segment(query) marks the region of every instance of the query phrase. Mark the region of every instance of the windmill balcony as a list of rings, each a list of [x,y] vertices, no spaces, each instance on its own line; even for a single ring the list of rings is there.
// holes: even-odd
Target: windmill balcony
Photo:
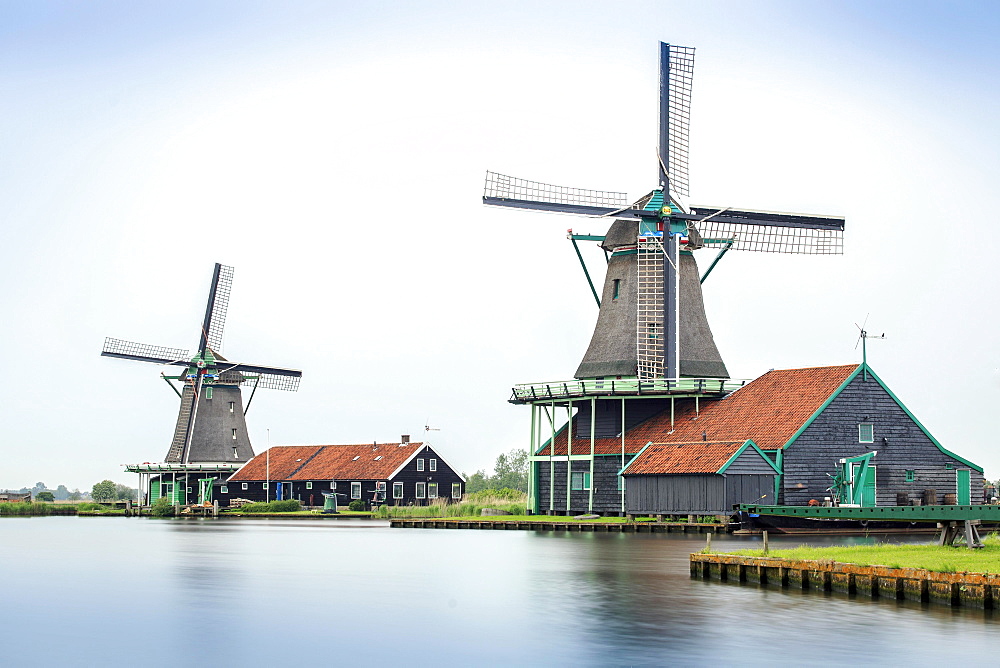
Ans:
[[[509,402],[517,404],[531,403],[540,401],[586,397],[635,396],[724,396],[742,387],[747,381],[741,380],[713,378],[641,379],[631,378],[627,379],[590,379],[521,384],[514,386]]]

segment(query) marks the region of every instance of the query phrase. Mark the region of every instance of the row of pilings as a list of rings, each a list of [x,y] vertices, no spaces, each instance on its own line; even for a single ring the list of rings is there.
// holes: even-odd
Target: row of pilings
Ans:
[[[946,573],[913,568],[892,568],[884,566],[868,566],[830,561],[796,560],[773,557],[754,557],[724,554],[695,553],[690,556],[691,577],[695,578],[808,590],[843,592],[852,595],[987,609],[1000,609],[1000,575],[985,573]]]

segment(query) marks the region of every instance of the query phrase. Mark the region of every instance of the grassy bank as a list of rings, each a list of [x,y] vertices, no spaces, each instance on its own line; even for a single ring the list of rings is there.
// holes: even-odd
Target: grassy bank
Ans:
[[[738,555],[760,557],[764,556],[781,558],[839,562],[868,566],[884,566],[892,568],[918,568],[941,572],[1000,573],[1000,536],[992,534],[984,539],[985,548],[970,550],[964,546],[951,546],[900,544],[885,544],[827,547],[800,546],[788,549],[772,549],[765,555],[762,550],[741,550],[727,553]]]
[[[448,503],[449,499],[439,498],[424,506],[394,506],[384,505],[379,507],[372,516],[385,519],[392,518],[465,518],[480,517],[483,509],[490,508],[521,515],[525,512],[527,498],[525,494],[512,490],[485,490],[487,491],[468,494],[459,503]]]

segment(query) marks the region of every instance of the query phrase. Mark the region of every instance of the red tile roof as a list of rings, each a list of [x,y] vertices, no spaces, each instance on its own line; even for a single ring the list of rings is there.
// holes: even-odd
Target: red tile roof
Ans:
[[[672,474],[715,473],[744,445],[745,441],[712,442],[697,441],[686,443],[654,443],[645,448],[626,468],[626,474]]]
[[[270,479],[275,480],[385,480],[411,457],[423,448],[424,443],[400,443],[374,444],[308,446],[275,446],[270,449]],[[267,475],[267,452],[258,455],[233,475],[230,481],[253,480],[265,480]]]
[[[729,442],[752,440],[762,449],[780,449],[859,366],[849,365],[770,371],[723,399],[700,402],[700,414],[696,412],[694,399],[677,400],[672,431],[669,409],[629,430],[625,436],[625,453],[636,453],[649,442],[664,443],[679,443],[700,441]],[[595,439],[595,454],[621,453],[622,438]],[[573,451],[580,454],[589,454],[590,438],[573,439]],[[555,455],[566,455],[566,433],[564,429],[555,439]],[[547,447],[538,454],[548,455]]]

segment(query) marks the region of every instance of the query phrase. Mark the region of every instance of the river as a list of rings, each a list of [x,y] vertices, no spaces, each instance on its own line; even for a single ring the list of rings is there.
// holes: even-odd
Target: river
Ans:
[[[991,660],[1000,616],[979,611],[733,584],[690,580],[687,555],[703,546],[704,536],[394,529],[383,522],[359,520],[193,520],[80,517],[0,519],[0,556],[4,618],[0,625],[0,664],[206,666],[390,664],[395,665],[719,665],[940,664],[965,659]],[[718,549],[752,544],[758,539],[718,536],[712,542]],[[804,539],[776,537],[771,544],[800,544]]]

